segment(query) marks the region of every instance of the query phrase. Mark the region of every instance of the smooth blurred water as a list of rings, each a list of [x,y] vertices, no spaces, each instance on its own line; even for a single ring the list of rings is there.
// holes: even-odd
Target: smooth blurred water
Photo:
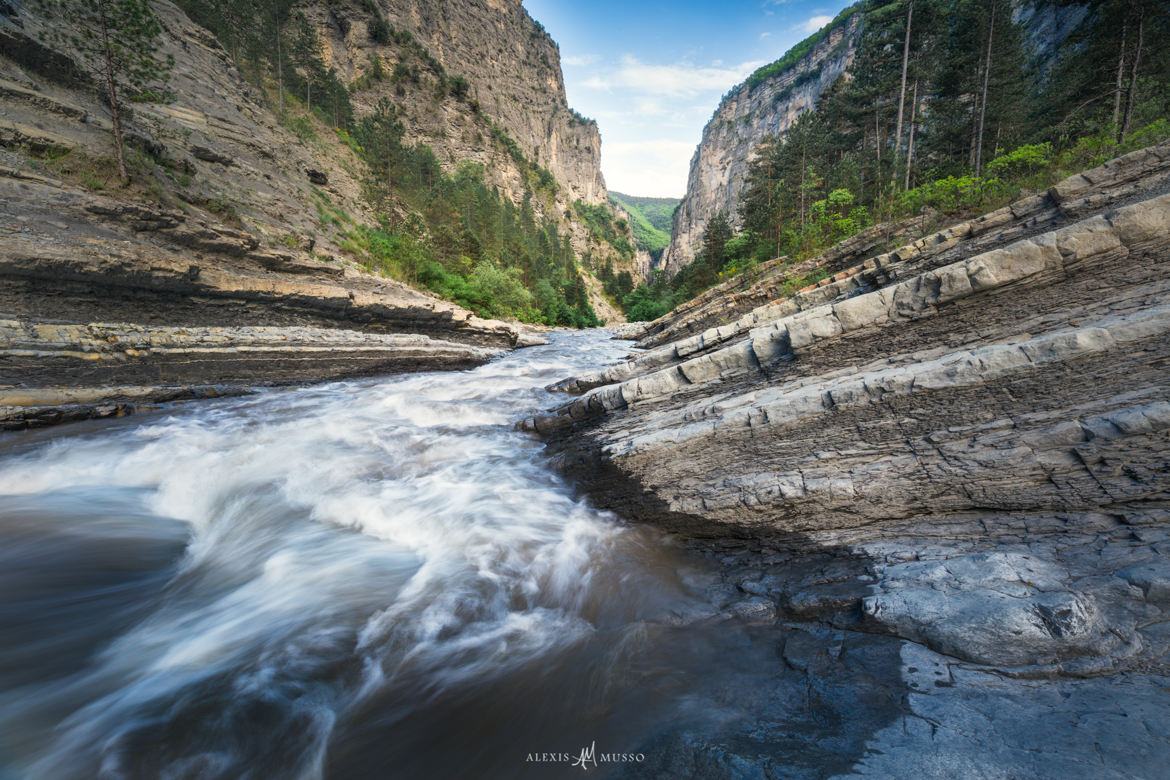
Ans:
[[[562,399],[541,389],[550,382],[620,357],[629,345],[594,333],[554,334],[552,345],[522,350],[475,370],[361,380],[176,407],[163,414],[0,437],[0,775],[60,779],[100,777],[436,777],[569,775],[569,764],[541,765],[528,760],[531,753],[572,751],[595,742],[599,751],[633,751],[649,736],[704,709],[687,704],[729,647],[751,642],[718,626],[720,580],[705,562],[647,529],[628,527],[580,499],[545,465],[540,442],[514,429],[517,421]]]

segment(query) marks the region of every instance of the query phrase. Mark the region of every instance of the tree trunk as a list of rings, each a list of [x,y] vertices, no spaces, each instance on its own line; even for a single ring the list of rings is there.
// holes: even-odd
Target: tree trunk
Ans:
[[[998,2],[992,3],[992,8],[988,31],[988,39],[986,61],[982,91],[976,146],[975,172],[976,176],[982,175],[982,157],[983,137],[987,103],[989,81],[992,59],[992,47],[994,36],[994,25]]]
[[[1137,83],[1144,38],[1144,8],[1138,19],[1138,35],[1130,82],[1123,121],[1118,139],[1119,144],[1129,132],[1132,119],[1133,110],[1136,100]]]
[[[896,177],[896,163],[899,158],[899,151],[902,139],[905,97],[907,82],[909,49],[910,47],[912,18],[914,2],[910,0],[907,15],[903,54],[901,78],[895,136],[894,157],[895,165],[892,174]]]
[[[118,100],[117,88],[114,67],[114,53],[109,30],[105,2],[97,3],[101,27],[102,42],[104,57],[104,71],[107,94],[110,105],[115,145],[115,155],[121,181],[124,186],[129,184],[130,179],[125,162],[123,136]]]
[[[1112,116],[1112,127],[1119,128],[1122,89],[1125,58],[1125,52],[1128,29],[1128,12],[1124,18],[1119,51],[1118,62],[1115,81],[1114,96],[1114,104]]]
[[[916,117],[918,86],[918,81],[916,78],[913,85],[912,108],[909,127],[909,135],[907,153],[907,158],[904,185],[904,190],[908,190],[910,186],[911,170],[913,158],[916,123]]]
[[[806,146],[802,143],[802,160],[801,183],[800,187],[801,191],[801,229],[803,234],[805,226],[805,194],[806,196],[805,184],[807,167],[806,164]]]
[[[283,88],[283,76],[280,26],[279,19],[279,14],[275,3],[273,6],[273,19],[276,49],[278,84],[278,93],[279,103],[278,110],[282,117],[284,113]]]
[[[973,170],[975,165],[975,153],[978,124],[978,96],[977,94],[971,104],[971,124],[969,137],[968,162],[968,168]]]

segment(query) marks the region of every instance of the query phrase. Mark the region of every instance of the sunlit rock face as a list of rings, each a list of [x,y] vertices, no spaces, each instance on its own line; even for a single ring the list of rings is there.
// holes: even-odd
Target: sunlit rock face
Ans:
[[[563,188],[563,206],[579,199],[589,203],[604,203],[608,194],[600,170],[600,136],[595,123],[580,120],[569,109],[561,71],[559,46],[516,0],[468,0],[439,4],[417,0],[391,0],[379,4],[388,22],[397,29],[409,31],[452,76],[463,76],[470,84],[469,94],[486,116],[513,137],[525,156],[549,170]],[[465,103],[434,99],[430,92],[406,90],[401,96],[388,84],[375,85],[356,99],[372,107],[379,97],[389,96],[403,113],[409,134],[433,147],[440,160],[454,164],[467,159],[484,163],[490,179],[516,201],[523,197],[524,177],[507,154],[491,148],[483,132],[491,129],[471,115]],[[350,81],[369,70],[372,56],[380,56],[390,68],[398,55],[396,47],[374,44],[368,33],[369,14],[359,6],[339,7],[319,3],[310,9],[329,62]]]
[[[836,23],[823,40],[782,72],[755,85],[743,84],[732,90],[721,102],[705,129],[691,162],[686,195],[674,221],[671,244],[665,255],[666,267],[673,272],[692,261],[708,219],[725,210],[734,222],[738,217],[740,199],[746,188],[749,163],[758,146],[769,136],[783,136],[800,115],[814,108],[819,98],[843,76],[848,79],[863,21],[863,10],[858,10]],[[1073,29],[1084,19],[1089,6],[1080,4],[1053,5],[1032,0],[1022,0],[1013,6],[1013,20],[1021,26],[1030,56],[1040,72],[1053,62],[1054,55]]]
[[[801,114],[813,108],[819,96],[847,71],[853,59],[855,43],[861,28],[861,13],[856,13],[829,34],[806,55],[780,74],[753,87],[739,86],[725,97],[704,129],[702,139],[691,161],[686,195],[675,216],[671,244],[665,254],[666,267],[672,272],[691,262],[707,221],[718,212],[725,211],[734,219],[737,215],[739,198],[745,189],[749,162],[757,146],[768,136],[784,134]]]

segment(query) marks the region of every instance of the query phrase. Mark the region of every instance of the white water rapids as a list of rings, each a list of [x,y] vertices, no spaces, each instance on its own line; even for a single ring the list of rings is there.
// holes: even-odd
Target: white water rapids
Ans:
[[[187,405],[111,423],[90,423],[0,437],[0,777],[87,778],[552,776],[570,765],[534,765],[530,753],[572,751],[596,741],[599,751],[633,751],[665,724],[686,718],[687,702],[731,639],[723,629],[696,630],[718,611],[720,585],[709,565],[650,530],[628,527],[579,498],[545,463],[540,442],[514,428],[517,421],[562,399],[541,389],[550,382],[620,357],[628,346],[598,333],[554,334],[552,345],[519,351],[475,370],[359,380]]]

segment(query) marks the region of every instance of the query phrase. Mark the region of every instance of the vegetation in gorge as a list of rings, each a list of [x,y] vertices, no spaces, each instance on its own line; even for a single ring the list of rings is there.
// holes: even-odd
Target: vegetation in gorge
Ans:
[[[392,103],[384,98],[373,113],[361,119],[349,141],[370,167],[370,196],[388,215],[396,203],[409,207],[404,217],[385,216],[377,227],[354,226],[349,232],[350,248],[370,258],[377,269],[435,292],[487,317],[510,317],[553,325],[589,327],[599,324],[590,304],[568,236],[561,234],[553,220],[537,217],[530,192],[519,207],[485,184],[483,167],[466,162],[453,176],[444,173],[430,148],[422,144],[410,145],[403,142],[404,129]]]
[[[638,249],[648,252],[654,261],[660,260],[665,248],[669,245],[672,226],[672,217],[680,201],[676,198],[662,198],[631,196],[611,191],[609,193],[610,202],[630,215],[630,225]]]
[[[185,12],[219,37],[244,76],[276,96],[275,109],[287,126],[304,139],[314,134],[309,116],[332,127],[368,166],[368,199],[381,216],[377,225],[360,225],[318,203],[323,221],[345,232],[344,246],[375,270],[429,290],[487,317],[513,318],[552,325],[588,327],[600,324],[588,300],[575,253],[553,220],[537,216],[536,199],[546,214],[559,187],[550,171],[527,158],[515,139],[493,122],[486,136],[495,149],[511,158],[523,175],[528,194],[519,206],[486,184],[483,166],[466,164],[454,173],[445,173],[429,146],[404,143],[404,129],[393,101],[383,97],[372,114],[355,118],[350,93],[385,81],[400,99],[408,90],[425,90],[435,102],[448,98],[461,101],[472,114],[482,116],[465,77],[450,74],[410,32],[390,25],[373,2],[362,0],[361,9],[369,15],[368,34],[373,42],[393,48],[398,61],[391,68],[375,57],[365,74],[347,88],[324,62],[315,30],[290,0],[180,0]],[[579,204],[576,212],[621,252],[624,235],[614,229],[610,209]]]
[[[125,144],[122,124],[123,98],[138,100],[160,99],[166,96],[150,90],[156,90],[168,80],[174,58],[158,56],[157,49],[161,27],[146,0],[37,0],[44,10],[54,16],[72,19],[77,33],[68,35],[59,31],[49,31],[49,38],[59,44],[68,42],[77,50],[96,82],[100,84],[111,113],[115,159],[120,179],[125,186],[130,180],[126,159]]]
[[[1156,0],[1096,0],[1046,73],[1029,59],[1022,30],[1013,19],[1010,0],[870,0],[860,5],[864,23],[851,73],[820,98],[815,110],[799,117],[786,134],[763,142],[751,163],[737,232],[730,229],[725,214],[710,220],[695,260],[672,279],[658,279],[632,292],[625,302],[631,320],[657,317],[724,278],[770,258],[806,259],[875,223],[921,214],[960,215],[987,211],[1111,157],[1170,137],[1170,60],[1160,55],[1170,47],[1170,16]],[[760,70],[737,89],[750,88],[796,63],[792,54]],[[848,18],[846,11],[811,41]],[[792,50],[804,52],[812,47],[806,42]]]

